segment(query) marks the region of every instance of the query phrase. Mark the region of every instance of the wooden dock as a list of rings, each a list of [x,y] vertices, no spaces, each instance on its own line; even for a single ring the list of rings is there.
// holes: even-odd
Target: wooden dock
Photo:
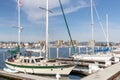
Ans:
[[[98,62],[98,66],[101,68],[105,68],[109,66],[105,66],[105,61],[99,60],[85,60],[83,59],[79,60],[75,60],[71,58],[60,58],[56,59],[56,60],[61,62],[70,64],[74,65],[83,66],[88,66],[88,65],[93,63]],[[113,62],[112,60],[112,64],[116,64]]]
[[[118,63],[117,63],[109,67],[97,72],[86,77],[80,80],[120,80],[120,62]]]
[[[9,73],[2,70],[0,70],[0,76],[3,77],[13,80],[50,80],[48,79],[52,80],[56,80],[54,79],[50,78],[52,79],[44,77],[43,77],[36,75],[29,74],[21,73]]]

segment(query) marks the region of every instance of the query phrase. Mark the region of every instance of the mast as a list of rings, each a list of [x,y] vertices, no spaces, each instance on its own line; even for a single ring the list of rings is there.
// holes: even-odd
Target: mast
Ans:
[[[92,41],[94,38],[94,34],[93,36],[94,32],[93,34],[94,29],[94,25],[93,18],[93,1],[91,0],[91,21],[92,33]]]
[[[48,59],[48,0],[46,0],[46,59]]]
[[[107,45],[109,48],[109,37],[108,26],[108,14],[106,14],[106,22],[107,34],[106,33],[107,37]]]
[[[94,28],[93,15],[93,0],[91,0],[91,22],[92,34],[92,45],[93,55],[94,53]]]
[[[21,34],[19,33],[21,33],[21,29],[20,20],[20,0],[18,0],[18,46],[20,47],[20,38]],[[19,49],[20,49],[21,48],[19,48]]]

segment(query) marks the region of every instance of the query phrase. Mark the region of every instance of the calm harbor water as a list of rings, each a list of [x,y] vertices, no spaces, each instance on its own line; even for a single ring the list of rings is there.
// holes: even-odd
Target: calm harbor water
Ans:
[[[58,53],[59,53],[58,56],[61,58],[65,58],[69,57],[70,54],[71,56],[73,51],[71,47],[71,49],[67,48],[63,47],[65,48],[59,48]],[[85,76],[78,74],[77,75],[75,74],[71,74],[67,77],[62,77],[61,80],[79,80]],[[5,55],[8,49],[0,49],[0,69],[3,69],[5,67],[4,60],[3,56]],[[56,52],[57,54],[57,49],[55,48],[50,48],[49,51],[49,58],[56,58],[57,56],[57,55]],[[76,48],[76,53],[83,54],[89,53],[87,52],[91,49],[89,48]],[[99,52],[103,49],[105,51],[108,49],[104,48],[106,49],[103,48],[98,48],[100,49],[95,49],[97,53],[98,52]],[[0,78],[0,80],[10,80],[8,79]],[[22,49],[23,51],[25,50],[23,49]]]

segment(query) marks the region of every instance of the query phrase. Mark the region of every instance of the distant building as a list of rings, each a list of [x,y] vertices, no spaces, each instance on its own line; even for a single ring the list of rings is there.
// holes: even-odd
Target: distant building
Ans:
[[[26,47],[25,46],[24,43],[21,43],[20,46],[22,48]]]
[[[73,40],[73,44],[74,46],[78,46],[79,44],[80,43],[76,40]],[[69,39],[66,44],[68,46],[72,46],[72,43]]]
[[[88,44],[88,46],[92,47],[95,46],[95,40],[90,40]]]
[[[62,40],[57,40],[55,43],[56,46],[63,46],[64,45],[64,41]]]

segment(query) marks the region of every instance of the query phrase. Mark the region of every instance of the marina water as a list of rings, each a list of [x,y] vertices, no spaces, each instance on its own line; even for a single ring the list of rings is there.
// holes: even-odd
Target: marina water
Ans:
[[[66,58],[72,55],[73,53],[73,52],[72,48],[66,47],[61,47],[63,48],[59,48],[58,51],[58,57],[61,58]],[[4,58],[5,54],[8,52],[6,51],[10,49],[0,49],[0,69],[3,69],[5,67]],[[75,74],[70,74],[68,77],[62,77],[62,80],[79,80],[85,76],[78,74],[77,75]],[[84,48],[77,47],[76,49],[76,53],[83,54],[85,54],[89,52],[90,51],[92,50],[90,48],[82,47]],[[57,56],[56,52],[57,54],[57,48],[53,47],[54,48],[49,48],[49,58],[56,58]],[[108,51],[108,49],[106,48],[98,48],[100,49],[96,48],[95,47],[95,52],[99,52],[105,50],[103,51]],[[1,76],[0,80],[2,79],[3,80],[10,80],[8,79],[3,79]],[[23,52],[25,49],[22,49]],[[35,56],[37,56],[36,54]],[[50,77],[49,75],[48,77]]]

